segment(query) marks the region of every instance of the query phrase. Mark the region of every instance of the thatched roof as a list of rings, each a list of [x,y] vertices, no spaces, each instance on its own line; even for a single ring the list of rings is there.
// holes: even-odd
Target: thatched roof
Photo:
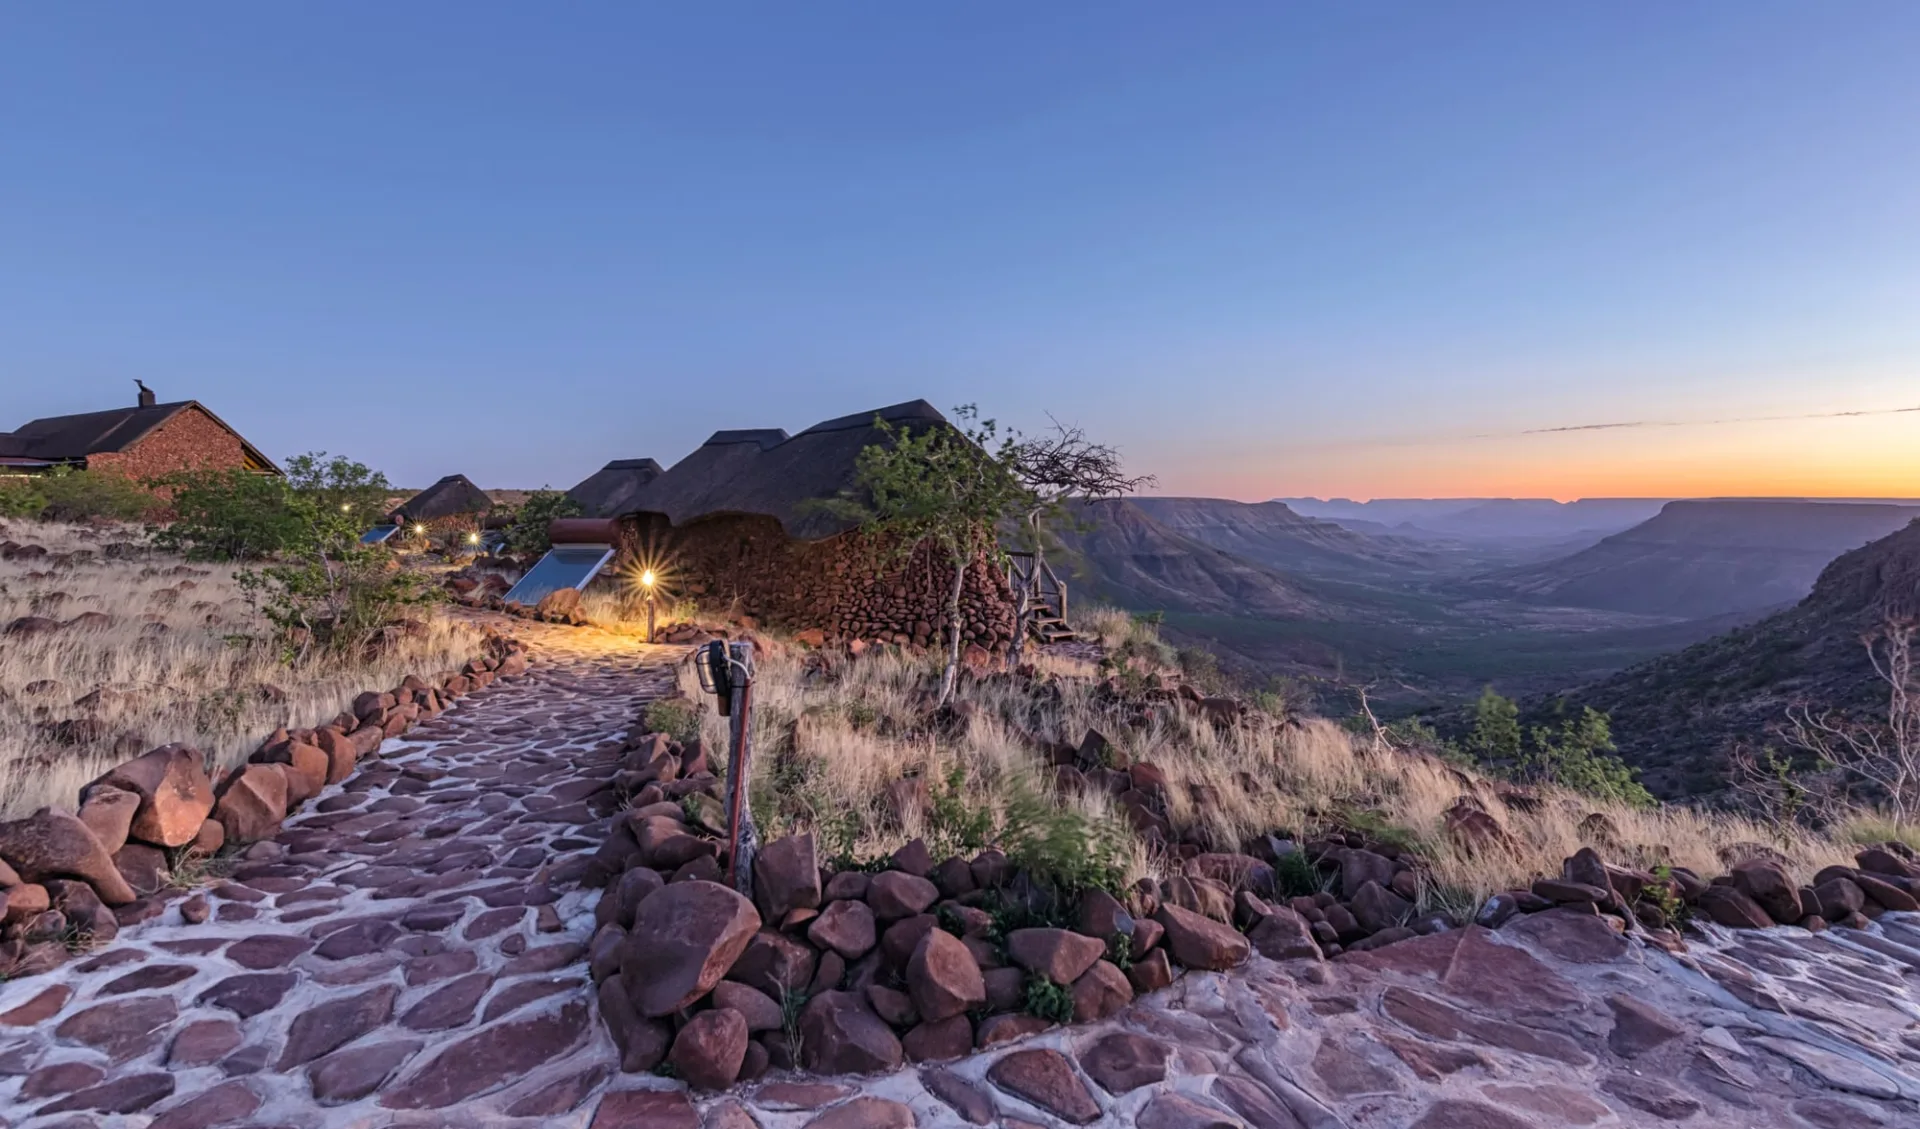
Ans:
[[[581,505],[584,516],[597,517],[613,517],[629,512],[628,505],[641,489],[663,473],[663,468],[652,458],[614,460],[567,491],[567,496]]]
[[[394,513],[396,518],[405,521],[422,522],[463,515],[483,515],[493,508],[492,500],[464,475],[454,474],[444,477],[428,488],[401,504]]]
[[[947,425],[946,417],[922,399],[824,421],[791,436],[777,429],[718,431],[697,449],[636,493],[621,514],[659,513],[675,526],[720,514],[756,514],[774,517],[794,539],[815,539],[843,532],[856,522],[809,506],[808,502],[836,498],[854,485],[859,452],[881,438],[873,423],[876,415],[896,427],[910,430]]]

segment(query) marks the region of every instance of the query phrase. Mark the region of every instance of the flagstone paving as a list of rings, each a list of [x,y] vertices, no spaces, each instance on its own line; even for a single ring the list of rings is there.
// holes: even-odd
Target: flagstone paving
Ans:
[[[618,1074],[618,1055],[596,1014],[584,954],[598,894],[576,880],[606,830],[604,782],[616,771],[622,735],[645,702],[669,689],[678,653],[595,631],[514,624],[535,649],[528,676],[474,693],[326,793],[220,882],[54,973],[0,985],[0,1124],[10,1129],[464,1126],[555,1126],[570,1129],[868,1129],[911,1126],[1139,1126],[1143,1129],[1514,1129],[1529,1126],[1920,1126],[1920,915],[1889,914],[1867,932],[1725,932],[1677,957],[1616,936],[1593,915],[1531,914],[1497,933],[1476,929],[1426,937],[1328,963],[1253,961],[1229,973],[1190,974],[1102,1023],[1044,1032],[959,1061],[857,1080],[770,1076],[726,1096],[692,1095],[667,1078]]]

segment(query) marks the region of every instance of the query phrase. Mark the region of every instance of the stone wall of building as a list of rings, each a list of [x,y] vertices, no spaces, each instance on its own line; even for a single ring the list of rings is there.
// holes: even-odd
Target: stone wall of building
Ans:
[[[858,530],[816,541],[802,542],[789,539],[775,519],[756,515],[731,515],[706,519],[642,538],[656,546],[675,593],[693,598],[704,610],[749,615],[768,624],[794,630],[820,629],[829,639],[876,639],[923,646],[938,644],[944,638],[945,604],[952,581],[952,568],[924,547],[904,560],[874,537]],[[1012,642],[1015,600],[1003,573],[984,557],[970,566],[962,597],[963,638],[990,651],[1004,651]]]
[[[189,408],[179,412],[122,452],[93,454],[87,457],[87,468],[121,474],[136,481],[189,469],[222,469],[243,467],[246,463],[244,447],[239,438],[198,408]]]

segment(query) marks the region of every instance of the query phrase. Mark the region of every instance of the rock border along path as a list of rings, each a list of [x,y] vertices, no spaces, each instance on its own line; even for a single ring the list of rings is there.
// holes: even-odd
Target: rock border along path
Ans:
[[[902,1129],[909,1126],[1139,1126],[1143,1129],[1524,1129],[1536,1126],[1920,1126],[1920,914],[1887,914],[1869,930],[1815,935],[1793,928],[1725,933],[1676,956],[1620,938],[1598,916],[1562,910],[1407,941],[1328,962],[1253,960],[1229,973],[1191,973],[1101,1023],[1049,1030],[957,1061],[868,1078],[773,1077],[697,1101],[668,1079],[617,1075],[617,1052],[596,1017],[584,954],[598,893],[575,882],[606,830],[593,796],[618,767],[624,731],[645,702],[671,688],[677,652],[591,631],[519,625],[535,657],[527,677],[472,694],[327,793],[224,882],[51,974],[0,985],[0,1125],[8,1129],[383,1129],[390,1126],[555,1126],[564,1129]]]

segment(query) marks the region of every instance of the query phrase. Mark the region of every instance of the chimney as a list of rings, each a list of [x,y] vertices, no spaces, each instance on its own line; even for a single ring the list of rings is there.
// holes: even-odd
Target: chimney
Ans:
[[[138,401],[138,407],[153,407],[156,403],[156,396],[153,390],[147,388],[141,380],[135,377],[135,383],[139,386]]]

